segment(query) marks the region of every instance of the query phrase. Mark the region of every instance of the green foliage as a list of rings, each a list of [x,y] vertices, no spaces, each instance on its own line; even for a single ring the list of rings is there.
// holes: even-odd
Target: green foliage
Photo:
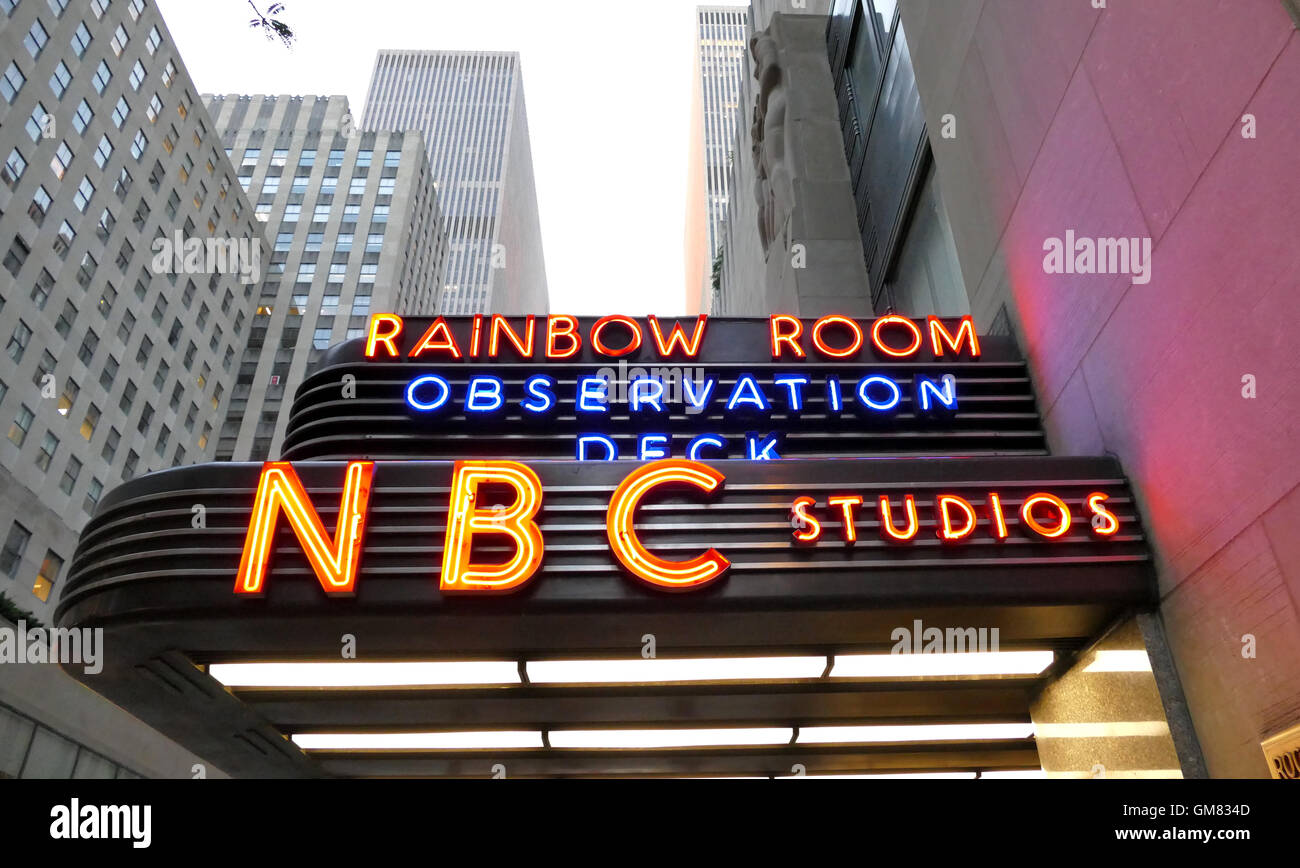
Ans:
[[[44,626],[32,613],[19,607],[4,593],[0,592],[0,616],[11,622],[25,621],[28,627],[40,627]]]

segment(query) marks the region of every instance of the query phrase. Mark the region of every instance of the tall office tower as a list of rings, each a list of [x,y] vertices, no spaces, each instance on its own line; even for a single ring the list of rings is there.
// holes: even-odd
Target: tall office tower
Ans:
[[[254,199],[256,219],[264,222],[273,246],[255,310],[252,327],[217,450],[217,459],[263,460],[277,453],[289,419],[288,404],[312,363],[331,345],[363,334],[371,310],[417,315],[435,312],[447,248],[421,133],[356,130],[346,97],[284,96],[203,96],[237,172],[240,185]]]
[[[824,126],[826,118],[812,111],[823,95],[834,92],[834,83],[799,64],[820,65],[820,58],[806,53],[798,58],[776,33],[801,33],[805,50],[816,33],[824,41],[832,0],[809,0],[796,6],[793,0],[752,0],[747,15],[747,38],[730,150],[735,155],[727,168],[726,186],[732,195],[718,242],[721,251],[712,313],[730,316],[766,315],[773,311],[813,313],[823,304],[842,314],[870,310],[860,303],[856,309],[843,298],[860,277],[856,253],[829,236],[851,223],[852,202],[840,195],[850,183],[839,175],[842,165],[836,152],[785,153],[786,146],[800,148],[812,141],[836,142],[840,136],[837,125]],[[821,139],[810,133],[806,125],[810,119],[823,126]],[[800,207],[788,208],[795,198]]]
[[[267,244],[157,8],[144,0],[0,0],[0,336],[0,596],[0,624],[21,620],[51,625],[81,532],[104,493],[139,473],[213,459],[239,356],[249,335],[249,311]],[[0,777],[70,777],[191,776],[195,757],[49,664],[0,664]],[[111,547],[134,528],[104,526],[80,544]],[[159,510],[159,521],[191,521],[189,505]]]
[[[64,563],[72,556],[80,532],[104,490],[145,471],[211,459],[217,447],[214,429],[225,416],[236,365],[248,336],[248,312],[266,244],[212,126],[156,8],[143,0],[18,2],[0,0],[0,155],[0,241],[4,268],[0,275],[0,423],[7,435],[0,440],[0,593],[50,624]]]
[[[363,117],[363,129],[418,130],[424,134],[438,198],[447,226],[449,253],[440,312],[450,314],[489,312],[508,314],[547,314],[548,294],[519,54],[512,52],[382,50],[377,57]]]
[[[696,11],[695,64],[692,86],[691,128],[685,246],[686,282],[686,312],[692,314],[710,311],[712,297],[712,276],[729,203],[728,176],[733,154],[737,113],[736,109],[746,46],[746,6],[699,6]]]

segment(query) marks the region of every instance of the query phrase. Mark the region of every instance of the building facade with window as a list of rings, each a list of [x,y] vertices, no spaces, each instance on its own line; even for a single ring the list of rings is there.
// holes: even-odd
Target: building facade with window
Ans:
[[[20,607],[46,618],[80,530],[105,490],[139,473],[211,458],[250,325],[248,312],[256,287],[227,264],[167,255],[180,232],[182,239],[216,239],[261,252],[262,233],[154,5],[145,2],[38,2],[0,3],[0,42],[6,67],[0,102],[0,147],[5,160],[0,188],[0,242],[5,268],[0,274],[0,415],[6,435],[0,442],[0,531],[4,536],[0,565],[7,595]]]
[[[212,459],[248,331],[256,287],[237,266],[264,254],[262,232],[156,6],[144,0],[3,0],[0,4],[0,283],[0,593],[10,601],[0,619],[50,622],[80,534],[104,493],[139,474]],[[131,718],[67,680],[54,666],[0,666],[0,776],[103,776],[126,772],[179,775],[188,771],[185,754]],[[186,241],[201,254],[186,258]]]
[[[546,314],[549,303],[520,60],[514,52],[442,51],[382,51],[378,54],[369,89],[362,126],[367,130],[402,130],[423,132],[439,205],[446,221],[449,251],[440,311],[449,314],[495,313],[512,314]]]
[[[854,302],[875,315],[972,316],[979,330],[1017,344],[1043,409],[1047,446],[1054,455],[1115,455],[1132,482],[1135,506],[1152,540],[1160,604],[1112,624],[1098,642],[1121,641],[1155,686],[1144,695],[1077,666],[1039,699],[1035,721],[1083,723],[1116,737],[1039,734],[1039,752],[1050,774],[1085,776],[1100,763],[1108,774],[1249,777],[1274,774],[1264,745],[1300,733],[1300,586],[1294,529],[1300,521],[1300,475],[1289,452],[1300,394],[1284,325],[1300,320],[1300,257],[1278,228],[1297,225],[1300,185],[1292,164],[1298,117],[1292,106],[1300,77],[1300,5],[1291,0],[1244,0],[1227,20],[1212,2],[1056,5],[994,0],[949,4],[887,0],[837,0],[824,33],[826,66],[803,74],[820,107],[808,118],[835,121],[839,152],[826,158],[850,207],[795,187],[787,232],[755,244],[749,220],[730,220],[721,309],[728,314],[779,308],[809,316],[824,299],[815,293],[788,292],[784,269],[809,227],[842,226],[857,252]],[[752,77],[741,109],[762,119],[763,87]],[[1140,730],[1173,742],[1176,763],[1158,760]],[[757,173],[735,186],[734,202],[768,191]],[[793,75],[782,82],[791,106],[804,89]],[[807,269],[813,275],[828,262],[808,248]],[[779,43],[765,62],[786,73]]]
[[[447,256],[447,241],[420,132],[359,131],[345,97],[285,96],[207,96],[205,100],[239,177],[272,246],[255,302],[250,335],[216,453],[218,459],[264,460],[277,452],[289,419],[288,405],[308,369],[326,348],[362,333],[371,311],[422,314],[436,310]]]

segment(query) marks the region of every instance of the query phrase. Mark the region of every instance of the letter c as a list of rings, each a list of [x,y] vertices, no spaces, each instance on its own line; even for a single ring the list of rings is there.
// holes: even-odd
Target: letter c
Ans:
[[[621,564],[637,577],[661,589],[677,591],[695,590],[712,582],[728,569],[730,561],[713,547],[693,559],[683,561],[670,561],[649,552],[639,540],[634,527],[634,514],[642,498],[652,490],[662,485],[682,483],[696,487],[707,493],[715,492],[725,480],[725,476],[714,468],[698,462],[679,459],[665,459],[647,464],[630,473],[616,489],[611,499],[607,515],[607,534],[611,548]]]

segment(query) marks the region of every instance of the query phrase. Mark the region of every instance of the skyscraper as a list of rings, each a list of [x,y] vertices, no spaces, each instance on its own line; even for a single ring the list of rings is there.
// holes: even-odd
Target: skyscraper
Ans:
[[[0,592],[13,606],[0,606],[0,624],[53,625],[80,533],[106,492],[136,475],[212,459],[250,327],[249,311],[266,251],[264,237],[156,6],[146,0],[0,1],[0,344]],[[0,665],[0,777],[74,777],[191,776],[197,758],[48,664]],[[80,543],[111,549],[139,529],[120,527]],[[190,521],[188,506],[175,520]]]
[[[0,431],[0,592],[49,623],[64,563],[71,558],[78,534],[105,490],[140,473],[212,458],[217,448],[213,427],[224,417],[238,359],[248,338],[248,312],[266,242],[156,9],[142,0],[95,3],[2,3],[0,106],[0,239],[4,268],[0,275]]]
[[[696,11],[695,54],[695,72],[692,81],[691,131],[685,247],[686,311],[691,314],[707,312],[711,305],[713,263],[718,253],[729,202],[728,179],[735,139],[736,111],[745,52],[747,8],[742,6],[699,6]]]
[[[449,252],[440,312],[450,314],[489,312],[512,314],[548,313],[548,295],[519,55],[512,52],[382,50],[378,53],[363,117],[363,129],[418,130],[424,133],[430,165],[449,238]]]
[[[277,453],[289,418],[288,404],[312,363],[327,347],[363,333],[371,310],[417,315],[435,311],[446,257],[446,241],[420,132],[357,131],[346,97],[253,96],[204,96],[216,127],[236,166],[240,185],[255,201],[255,219],[264,222],[273,244],[253,316],[251,330],[216,453],[218,459],[263,460]]]

